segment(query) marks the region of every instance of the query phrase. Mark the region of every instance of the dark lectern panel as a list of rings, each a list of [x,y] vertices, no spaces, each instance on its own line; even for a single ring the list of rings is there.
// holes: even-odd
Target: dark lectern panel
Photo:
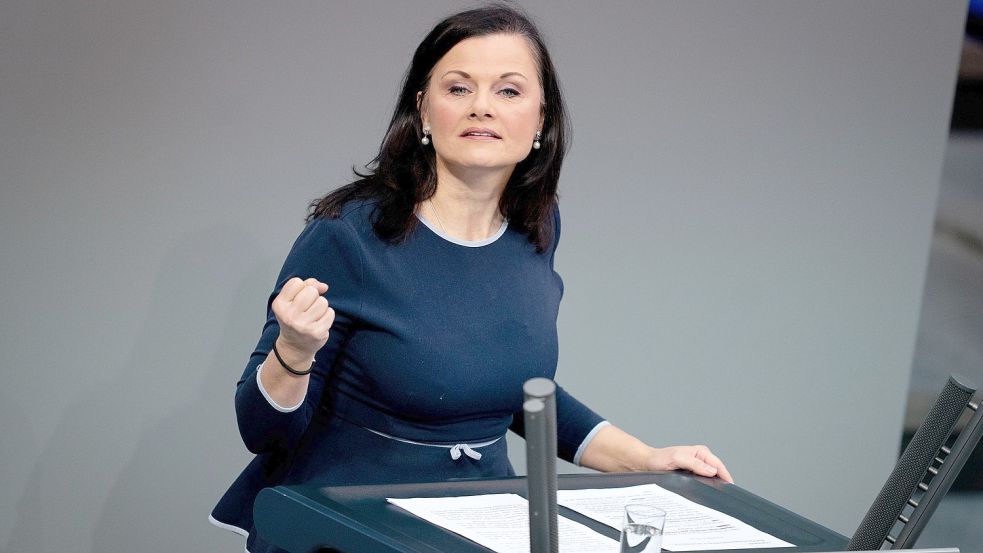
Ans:
[[[476,552],[488,553],[488,549],[424,521],[386,502],[387,497],[432,497],[497,493],[516,493],[525,497],[525,478],[489,479],[414,484],[328,487],[280,487],[264,490],[257,500],[255,512],[258,529],[266,539],[294,553],[308,553],[322,547],[331,547],[350,553],[366,551],[399,553]],[[652,473],[559,475],[558,480],[559,489],[610,488],[654,483],[694,501],[738,518],[759,529],[794,544],[797,548],[779,548],[766,551],[829,551],[843,549],[848,541],[845,537],[738,487],[718,480],[671,472]],[[617,531],[572,511],[561,508],[560,514],[584,524],[605,535],[617,539]]]

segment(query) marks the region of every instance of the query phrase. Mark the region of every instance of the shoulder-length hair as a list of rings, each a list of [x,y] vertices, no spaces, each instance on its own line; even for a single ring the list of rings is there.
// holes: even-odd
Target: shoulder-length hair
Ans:
[[[366,173],[355,171],[358,179],[312,202],[306,221],[319,217],[337,217],[346,203],[358,200],[375,200],[374,232],[382,239],[395,243],[404,240],[416,226],[415,206],[433,195],[436,189],[436,160],[433,148],[421,144],[422,131],[417,96],[418,92],[425,94],[435,65],[451,48],[465,39],[495,34],[515,34],[526,38],[538,67],[543,96],[544,121],[540,148],[517,164],[500,199],[499,208],[512,227],[524,233],[541,253],[551,247],[554,231],[553,211],[557,200],[557,187],[563,158],[567,148],[568,124],[556,72],[541,35],[529,18],[515,8],[504,4],[493,4],[452,15],[438,23],[418,46],[405,76],[395,110],[377,156],[366,167]]]

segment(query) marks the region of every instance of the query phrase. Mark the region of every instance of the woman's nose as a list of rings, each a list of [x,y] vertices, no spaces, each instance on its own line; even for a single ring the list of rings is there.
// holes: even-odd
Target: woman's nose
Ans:
[[[471,112],[470,117],[475,118],[494,117],[490,99],[490,93],[481,91],[479,91],[473,95],[473,101],[471,107]]]

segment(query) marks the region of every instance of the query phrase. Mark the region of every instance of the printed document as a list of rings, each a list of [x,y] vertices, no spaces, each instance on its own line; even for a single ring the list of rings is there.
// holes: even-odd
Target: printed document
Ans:
[[[652,505],[663,509],[667,514],[663,536],[663,549],[676,552],[712,549],[738,549],[784,547],[794,547],[794,545],[763,532],[733,517],[694,502],[654,484],[619,488],[572,490],[558,490],[558,503],[620,531],[623,517],[624,506],[629,503],[640,503]]]
[[[387,498],[388,502],[402,508],[423,519],[458,534],[498,553],[530,553],[528,507],[527,500],[516,494],[490,494],[486,495],[432,498],[415,498],[403,499]],[[618,542],[572,520],[558,516],[559,549],[561,553],[594,553],[618,550]]]

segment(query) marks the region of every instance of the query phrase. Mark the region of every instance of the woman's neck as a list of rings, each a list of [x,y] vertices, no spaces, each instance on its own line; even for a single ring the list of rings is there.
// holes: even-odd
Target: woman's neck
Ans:
[[[502,172],[470,173],[463,179],[461,174],[450,171],[441,171],[438,167],[437,178],[437,188],[433,196],[418,206],[418,212],[448,236],[467,241],[474,241],[486,239],[499,231],[504,220],[499,208],[499,202],[510,174]]]

